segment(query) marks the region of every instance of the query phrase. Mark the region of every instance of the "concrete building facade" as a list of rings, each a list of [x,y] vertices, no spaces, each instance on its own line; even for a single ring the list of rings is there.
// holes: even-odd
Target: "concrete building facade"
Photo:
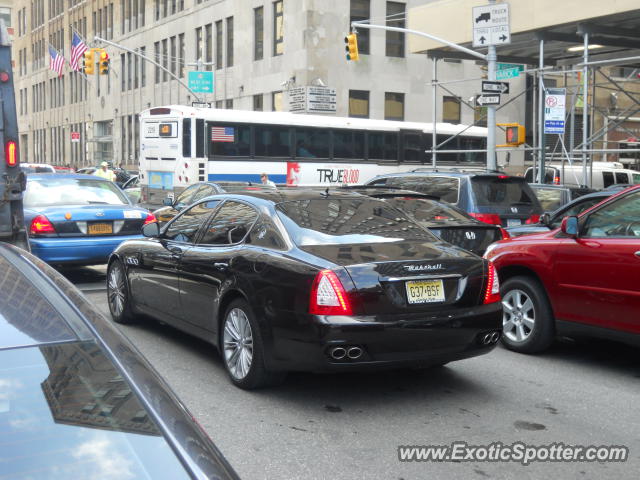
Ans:
[[[384,0],[73,0],[19,0],[13,3],[12,22],[16,26],[12,53],[16,62],[16,81],[22,160],[83,166],[106,160],[135,167],[139,155],[137,114],[148,107],[166,104],[190,104],[198,99],[168,73],[131,53],[93,39],[97,36],[136,51],[156,61],[185,82],[197,59],[209,64],[200,68],[215,72],[215,93],[198,96],[218,108],[254,110],[288,110],[288,90],[297,86],[324,85],[337,89],[336,115],[431,122],[431,64],[423,54],[409,54],[405,35],[380,31],[359,31],[360,62],[346,61],[344,38],[351,20],[371,18],[373,23],[406,26],[405,13],[429,0],[388,1]],[[69,59],[73,29],[81,34],[92,47],[104,47],[112,60],[109,75],[86,75],[72,71],[66,63],[61,77],[49,69],[49,44]],[[463,83],[448,92],[440,88],[437,100],[437,122],[474,123],[474,111],[460,103],[476,93],[478,85]],[[439,79],[477,78],[482,74],[476,62],[439,62]]]

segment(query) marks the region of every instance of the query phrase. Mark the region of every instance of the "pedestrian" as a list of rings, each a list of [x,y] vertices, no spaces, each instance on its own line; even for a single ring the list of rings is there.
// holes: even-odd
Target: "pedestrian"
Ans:
[[[116,180],[116,176],[114,172],[108,168],[108,164],[105,160],[100,164],[100,168],[99,168],[95,171],[93,175],[100,177],[113,182]]]
[[[261,176],[261,181],[263,185],[267,186],[276,187],[275,183],[273,181],[269,180],[268,176],[266,173],[262,173]]]

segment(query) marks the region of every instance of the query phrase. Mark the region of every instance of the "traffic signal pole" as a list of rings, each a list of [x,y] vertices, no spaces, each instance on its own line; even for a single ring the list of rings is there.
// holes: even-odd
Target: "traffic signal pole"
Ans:
[[[117,48],[133,54],[137,56],[159,68],[165,72],[191,93],[195,97],[198,102],[202,102],[202,99],[192,90],[188,86],[184,81],[177,76],[168,69],[162,65],[156,62],[147,56],[143,55],[136,51],[117,43],[109,41],[100,37],[95,36],[93,41],[101,42],[113,46]]]
[[[373,29],[411,34],[427,38],[488,62],[488,79],[495,81],[497,56],[495,46],[490,46],[487,55],[485,55],[470,49],[449,41],[427,33],[411,29],[366,23],[368,21],[352,21],[351,28],[354,33],[360,28],[369,29]],[[487,169],[492,170],[497,170],[497,165],[495,152],[496,110],[496,106],[487,106]],[[436,118],[433,118],[434,128],[435,129]],[[432,160],[436,154],[432,151]],[[495,0],[490,0],[490,3],[495,3]],[[431,148],[435,149],[435,145]]]

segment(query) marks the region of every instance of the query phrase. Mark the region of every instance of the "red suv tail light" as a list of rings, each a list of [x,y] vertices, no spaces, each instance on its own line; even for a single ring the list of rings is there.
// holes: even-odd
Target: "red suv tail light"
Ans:
[[[146,218],[144,222],[144,225],[155,222],[157,222],[157,218],[151,213],[148,213]]]
[[[539,223],[540,217],[540,215],[536,214],[532,215],[524,222],[527,224],[535,224]]]
[[[330,270],[323,270],[317,274],[312,285],[310,297],[309,309],[309,313],[315,315],[352,315],[352,309],[351,303],[347,293],[336,274]]]
[[[37,215],[32,221],[30,227],[30,235],[54,234],[56,233],[55,229],[53,225],[46,216],[42,215]]]
[[[482,222],[490,224],[499,225],[502,223],[500,217],[496,214],[478,213],[474,213],[470,212],[469,215]]]
[[[483,304],[488,304],[498,302],[501,300],[499,288],[499,281],[496,269],[492,262],[489,262],[488,275],[488,279],[484,297]]]

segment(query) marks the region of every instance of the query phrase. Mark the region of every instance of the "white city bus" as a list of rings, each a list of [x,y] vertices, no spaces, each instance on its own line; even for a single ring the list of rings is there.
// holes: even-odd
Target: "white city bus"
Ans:
[[[140,179],[143,203],[160,203],[169,194],[173,194],[198,181],[244,181],[260,183],[260,174],[265,172],[274,183],[300,185],[360,184],[380,174],[411,170],[423,165],[431,165],[432,124],[312,115],[303,115],[284,112],[263,112],[198,108],[177,105],[151,108],[140,113]],[[437,145],[463,131],[440,149],[461,151],[437,154],[438,164],[485,165],[487,128],[437,123]]]

